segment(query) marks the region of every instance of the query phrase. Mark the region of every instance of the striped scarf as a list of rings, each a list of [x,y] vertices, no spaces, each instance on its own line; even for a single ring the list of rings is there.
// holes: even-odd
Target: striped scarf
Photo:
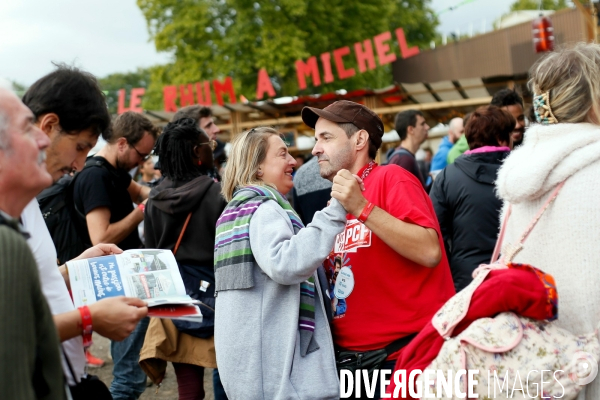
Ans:
[[[292,224],[295,235],[304,225],[287,200],[276,190],[266,186],[249,186],[238,190],[217,221],[215,245],[215,292],[225,290],[246,289],[254,286],[253,275],[253,267],[256,262],[251,250],[249,234],[249,225],[253,214],[265,201],[274,200],[285,210]],[[300,292],[299,327],[301,356],[319,348],[313,337],[315,326],[315,274],[300,284]]]

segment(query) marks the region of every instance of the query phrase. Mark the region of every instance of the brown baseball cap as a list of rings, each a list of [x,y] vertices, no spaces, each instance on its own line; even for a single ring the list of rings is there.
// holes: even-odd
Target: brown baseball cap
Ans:
[[[360,129],[363,129],[368,132],[370,139],[378,149],[381,145],[384,132],[383,124],[378,115],[364,105],[354,102],[346,100],[340,100],[335,102],[323,109],[319,109],[311,107],[304,107],[301,113],[302,119],[306,125],[314,129],[317,121],[321,117],[327,120],[337,123],[352,123]]]

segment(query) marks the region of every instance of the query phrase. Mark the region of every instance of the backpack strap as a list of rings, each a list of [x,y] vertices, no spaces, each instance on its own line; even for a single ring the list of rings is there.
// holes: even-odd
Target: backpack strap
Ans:
[[[75,182],[81,171],[76,172],[65,190],[67,191],[65,199],[72,211],[74,211],[78,218],[84,222],[87,227],[86,214],[79,209],[74,199],[74,188]],[[103,158],[94,158],[93,156],[87,158],[82,171],[87,168],[95,167],[104,168],[108,172],[116,179],[118,178],[108,166],[108,162]],[[83,232],[83,226],[75,220],[73,224],[75,228],[83,238],[87,236],[88,232]],[[114,188],[114,180],[111,181]],[[61,208],[65,205],[61,204]]]
[[[87,158],[83,168],[85,168],[93,166],[97,166],[102,167],[108,169],[107,165],[105,165],[109,162],[102,157],[101,157],[92,156]]]
[[[72,210],[76,213],[78,217],[83,219],[84,222],[87,219],[84,213],[78,208],[74,198],[74,187],[76,178],[79,176],[79,172],[76,172],[73,177],[73,178],[65,190],[67,191],[65,199],[70,205]],[[80,229],[76,222],[74,225],[79,232]],[[85,238],[85,235],[81,236]]]
[[[411,152],[406,149],[402,147],[398,148],[400,149],[393,150],[395,151],[391,154],[390,155],[386,163],[389,164],[390,160],[394,157],[403,153],[409,155],[414,156]]]
[[[491,260],[490,261],[490,265],[498,261],[505,233],[507,223],[512,210],[512,205],[509,203],[504,219],[501,225],[501,230],[494,249]]]
[[[557,186],[549,197],[539,210],[522,235],[517,243],[513,245],[511,244],[507,245],[502,248],[507,223],[511,213],[512,205],[509,203],[508,207],[494,251],[492,256],[491,263],[496,263],[499,259],[501,248],[503,253],[503,258],[505,262],[510,262],[523,247],[524,243],[543,214],[556,198],[567,180],[563,181]]]
[[[182,229],[180,233],[179,237],[173,250],[173,255],[177,255],[176,254],[179,248],[180,244],[188,225],[192,215],[193,211],[188,214]]]
[[[83,169],[93,167],[98,167],[103,168],[108,172],[116,179],[118,179],[119,178],[115,171],[114,172],[114,167],[105,159],[103,157],[99,157],[91,156],[86,161]]]
[[[200,199],[197,204],[193,207],[192,208],[187,216],[179,236],[177,241],[173,250],[173,255],[176,255],[188,225],[190,220],[193,213],[200,205],[202,201],[202,199]],[[216,182],[212,181],[211,186]],[[212,179],[209,174],[208,177]]]

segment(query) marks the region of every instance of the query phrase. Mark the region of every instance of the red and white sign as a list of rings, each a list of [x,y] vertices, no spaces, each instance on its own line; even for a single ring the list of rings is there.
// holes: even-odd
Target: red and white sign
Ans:
[[[348,220],[344,232],[337,235],[334,248],[334,253],[356,252],[358,248],[371,246],[372,232],[363,224],[356,219],[352,220]]]
[[[393,47],[392,32],[387,31],[365,40],[353,44],[354,55],[350,46],[342,47],[329,52],[322,53],[319,57],[321,62],[320,69],[316,54],[312,56],[305,61],[301,59],[296,60],[295,64],[298,86],[300,90],[305,90],[308,86],[307,77],[314,88],[324,83],[331,83],[336,79],[332,67],[332,60],[339,80],[344,80],[354,77],[357,72],[355,68],[345,66],[345,62],[349,62],[352,57],[356,59],[359,74],[377,68],[376,58],[380,67],[393,62],[399,57]],[[210,87],[210,82],[207,80],[202,82],[190,83],[186,85],[172,85],[163,87],[164,112],[176,112],[179,107],[196,104],[207,106],[212,106],[212,95]],[[213,91],[217,104],[224,106],[223,94],[228,94],[230,103],[236,103],[236,95],[232,79],[229,75],[223,82],[216,79],[212,81]],[[119,90],[118,115],[127,111],[142,112],[141,99],[145,92],[145,88],[134,88],[131,92],[130,108],[125,107],[126,94],[125,89]],[[257,81],[256,100],[262,100],[265,94],[272,98],[277,95],[268,73],[264,67],[258,71]],[[403,28],[397,28],[394,32],[400,55],[404,59],[417,55],[421,51],[415,46],[408,46]]]

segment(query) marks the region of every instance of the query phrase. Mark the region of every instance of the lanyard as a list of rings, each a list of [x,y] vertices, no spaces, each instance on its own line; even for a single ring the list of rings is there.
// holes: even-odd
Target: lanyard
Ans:
[[[378,164],[373,161],[370,161],[367,165],[362,173],[360,178],[364,181],[366,178],[370,173]]]

